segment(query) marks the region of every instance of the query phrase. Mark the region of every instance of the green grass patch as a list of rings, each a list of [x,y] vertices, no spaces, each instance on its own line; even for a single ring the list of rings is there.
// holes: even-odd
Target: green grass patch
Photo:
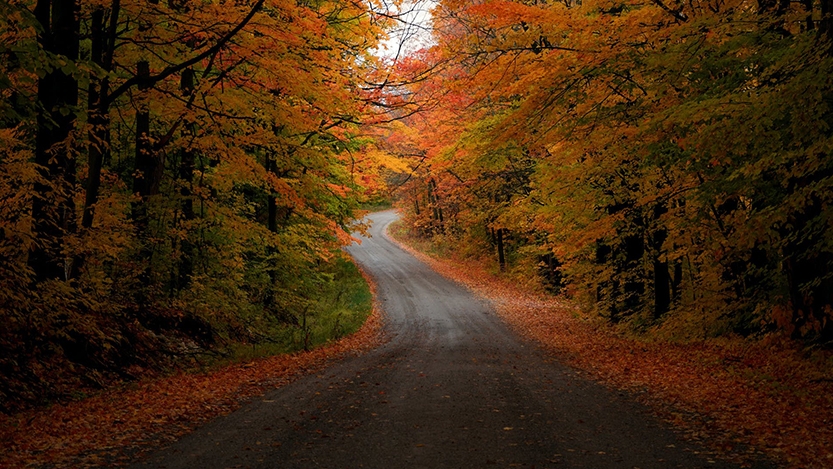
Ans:
[[[261,357],[312,349],[356,332],[366,321],[372,310],[372,294],[369,286],[356,265],[352,260],[344,256],[335,259],[332,263],[322,267],[322,272],[308,288],[306,304],[293,313],[290,322],[284,322],[271,327],[263,340],[248,344],[232,343],[227,348],[227,357],[223,362],[244,361]]]
[[[393,238],[410,246],[414,249],[427,255],[440,258],[447,258],[451,256],[452,252],[452,243],[447,243],[445,238],[438,235],[430,238],[418,236],[412,232],[411,227],[406,224],[403,220],[399,219],[391,223],[388,228],[388,232]]]
[[[378,211],[387,210],[393,208],[393,204],[391,200],[387,199],[380,199],[376,200],[370,201],[360,204],[359,208],[362,210],[366,210],[372,213]]]

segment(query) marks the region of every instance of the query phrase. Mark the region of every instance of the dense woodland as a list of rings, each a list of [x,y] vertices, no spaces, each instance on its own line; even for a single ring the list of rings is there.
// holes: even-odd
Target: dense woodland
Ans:
[[[306,348],[354,330],[366,317],[367,287],[341,250],[362,215],[361,204],[396,196],[410,225],[422,235],[465,254],[493,256],[496,269],[540,283],[617,325],[673,339],[778,333],[806,343],[829,346],[833,338],[833,239],[831,214],[833,95],[831,0],[706,0],[438,1],[433,9],[433,43],[415,52],[381,59],[373,52],[388,31],[403,22],[384,2],[269,0],[16,0],[0,4],[0,408],[6,412],[195,359],[265,343],[275,352]]]
[[[409,158],[413,174],[399,181],[408,222],[442,246],[471,256],[491,255],[496,269],[525,278],[538,274],[550,290],[563,293],[620,327],[682,341],[725,335],[785,334],[801,342],[829,346],[833,337],[833,157],[833,60],[830,37],[833,19],[830,0],[648,0],[478,1],[442,0],[434,10],[434,45],[404,62],[400,70],[414,82],[408,87],[414,102],[431,103],[386,136],[387,149]]]
[[[302,2],[276,0],[228,1],[120,0],[17,0],[0,4],[0,378],[0,409],[8,411],[23,403],[36,403],[161,369],[190,357],[205,362],[209,352],[231,353],[244,344],[265,344],[277,351],[302,349],[355,330],[369,313],[368,285],[341,251],[355,226],[359,205],[377,199],[373,162],[356,160],[352,154],[366,143],[358,126],[378,114],[373,82],[380,60],[372,54],[392,19],[374,5],[339,0]]]

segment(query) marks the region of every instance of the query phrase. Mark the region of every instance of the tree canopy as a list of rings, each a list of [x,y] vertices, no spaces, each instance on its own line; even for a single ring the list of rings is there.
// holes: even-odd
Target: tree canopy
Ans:
[[[434,11],[435,46],[424,50],[415,69],[433,71],[429,79],[409,86],[414,99],[435,99],[434,106],[409,120],[397,139],[423,151],[409,160],[411,168],[401,193],[410,223],[426,235],[462,246],[471,254],[493,252],[497,266],[525,276],[538,275],[550,289],[564,292],[611,321],[680,338],[783,331],[795,338],[827,344],[833,337],[833,270],[831,216],[833,161],[830,157],[833,94],[830,2],[720,1],[463,1],[439,1]]]
[[[385,163],[355,160],[355,152],[368,142],[359,124],[374,117],[372,75],[379,72],[380,59],[371,53],[397,18],[375,2],[254,0],[241,2],[170,0],[22,0],[3,4],[0,25],[0,248],[0,352],[0,401],[11,403],[60,395],[77,382],[105,381],[105,376],[131,376],[166,360],[230,344],[279,340],[278,329],[304,329],[303,347],[310,341],[307,321],[344,267],[340,248],[351,239],[360,204],[374,200],[381,180],[370,169]],[[329,332],[341,335],[343,327],[336,319]],[[333,292],[334,302],[349,296]]]
[[[0,319],[0,397],[4,410],[112,379],[133,377],[172,360],[238,344],[291,342],[299,348],[345,333],[357,272],[344,261],[341,249],[360,226],[361,206],[397,194],[409,224],[419,232],[473,255],[493,254],[496,268],[531,279],[615,323],[676,338],[776,332],[823,345],[833,340],[833,160],[833,99],[830,1],[670,0],[439,0],[433,9],[432,38],[425,47],[385,58],[376,52],[391,30],[412,28],[386,2],[334,0],[203,0],[17,0],[0,4]]]

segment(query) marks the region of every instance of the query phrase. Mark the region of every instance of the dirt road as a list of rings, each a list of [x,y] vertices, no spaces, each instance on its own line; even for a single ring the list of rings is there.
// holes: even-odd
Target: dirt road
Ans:
[[[169,447],[147,457],[134,468],[510,468],[727,468],[733,465],[710,458],[702,449],[683,441],[630,398],[589,381],[510,332],[487,304],[460,286],[440,276],[389,241],[382,232],[396,216],[391,211],[373,214],[372,237],[348,250],[375,277],[391,341],[364,356],[350,358],[316,375],[307,377],[256,400],[231,415],[221,417]]]

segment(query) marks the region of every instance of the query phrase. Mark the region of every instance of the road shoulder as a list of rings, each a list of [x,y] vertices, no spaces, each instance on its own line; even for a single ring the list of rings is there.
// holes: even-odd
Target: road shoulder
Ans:
[[[472,260],[435,258],[416,249],[413,240],[389,233],[392,240],[443,275],[462,284],[491,302],[503,320],[515,331],[538,344],[584,374],[611,387],[633,394],[690,439],[718,452],[731,461],[748,464],[766,457],[786,467],[807,468],[833,467],[833,424],[833,383],[824,373],[824,364],[817,363],[786,342],[774,340],[755,342],[738,338],[679,344],[646,341],[625,337],[604,325],[582,317],[573,305],[563,299],[528,291],[507,279],[490,274],[485,264]]]

